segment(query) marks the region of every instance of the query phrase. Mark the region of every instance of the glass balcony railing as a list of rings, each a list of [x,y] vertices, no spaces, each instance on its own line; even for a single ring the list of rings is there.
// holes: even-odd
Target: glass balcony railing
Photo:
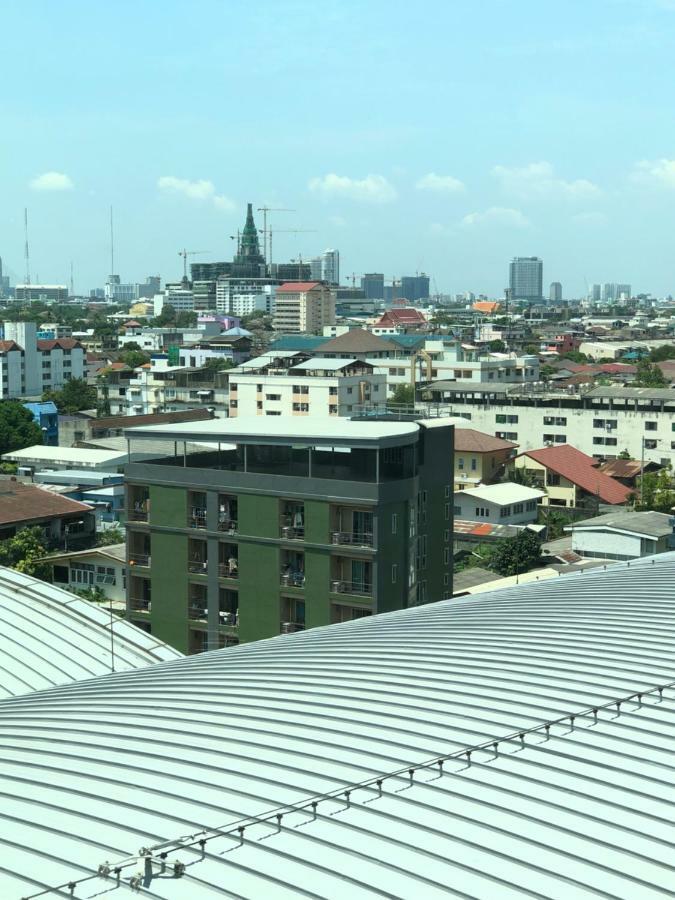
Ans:
[[[372,596],[373,589],[372,584],[364,581],[359,582],[355,582],[338,579],[331,580],[331,592],[359,596]]]
[[[202,529],[206,529],[207,525],[207,516],[206,509],[201,510],[194,510],[188,515],[187,522],[188,527]]]
[[[339,531],[334,531],[331,535],[332,543],[336,545],[343,545],[367,547],[373,547],[374,541],[374,537],[372,532],[361,532]]]
[[[147,612],[151,612],[151,600],[144,598],[130,597],[129,602],[130,609],[133,611]]]
[[[282,571],[280,574],[280,585],[287,587],[304,588],[305,584],[305,577],[304,573],[296,571]]]
[[[138,566],[147,567],[151,565],[151,554],[130,552],[128,555],[129,566]]]

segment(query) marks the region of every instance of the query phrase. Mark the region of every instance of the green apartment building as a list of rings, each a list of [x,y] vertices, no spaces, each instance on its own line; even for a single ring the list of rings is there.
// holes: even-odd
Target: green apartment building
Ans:
[[[184,652],[196,652],[443,599],[452,596],[453,426],[440,420],[412,421],[252,417],[130,428],[125,431],[131,451],[153,454],[127,466],[127,614],[134,622]]]

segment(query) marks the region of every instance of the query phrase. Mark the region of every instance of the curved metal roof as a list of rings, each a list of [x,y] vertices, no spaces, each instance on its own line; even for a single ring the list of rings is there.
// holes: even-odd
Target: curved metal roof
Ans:
[[[124,897],[134,884],[142,896],[161,898],[479,898],[620,898],[660,900],[675,893],[673,802],[675,798],[675,651],[674,553],[643,564],[628,564],[290,635],[0,702],[0,846],[0,895],[29,897],[63,884],[46,896]]]
[[[110,673],[112,668],[116,671],[124,671],[162,661],[181,658],[182,654],[123,619],[113,617],[113,640],[111,644],[109,611],[52,585],[10,569],[0,567],[0,698],[12,697]]]

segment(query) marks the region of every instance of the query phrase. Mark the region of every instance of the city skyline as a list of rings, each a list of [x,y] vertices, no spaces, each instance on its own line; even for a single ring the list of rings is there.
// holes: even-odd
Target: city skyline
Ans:
[[[328,247],[339,248],[343,282],[370,271],[398,277],[423,270],[432,276],[432,292],[501,294],[508,281],[508,261],[515,256],[543,257],[545,282],[561,281],[565,296],[582,297],[590,284],[617,278],[659,296],[672,292],[669,258],[675,184],[675,127],[670,121],[667,55],[675,37],[675,8],[664,0],[603,0],[591,5],[572,0],[562,12],[524,1],[516,7],[494,0],[477,9],[430,1],[425,17],[401,5],[330,3],[317,7],[300,0],[279,17],[275,5],[264,1],[252,9],[202,1],[190,15],[184,3],[167,3],[158,18],[153,7],[118,3],[115,16],[74,1],[54,7],[36,3],[5,10],[6,34],[30,31],[33,50],[29,57],[9,41],[4,63],[14,74],[11,96],[5,89],[3,121],[7,137],[0,174],[0,254],[14,282],[23,280],[23,208],[29,207],[32,280],[69,283],[72,259],[77,293],[102,285],[109,272],[109,205],[115,208],[116,270],[126,282],[158,273],[168,282],[181,276],[180,248],[208,250],[199,260],[230,259],[247,202],[294,210],[272,214],[276,260],[315,257]],[[115,53],[124,57],[124,67],[114,66]]]

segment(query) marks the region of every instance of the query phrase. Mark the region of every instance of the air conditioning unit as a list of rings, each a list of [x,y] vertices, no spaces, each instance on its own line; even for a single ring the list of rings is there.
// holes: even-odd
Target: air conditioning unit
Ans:
[[[340,543],[340,539],[341,533],[338,531],[334,531],[336,532],[332,532],[331,538],[333,544],[338,544]]]
[[[331,581],[331,591],[335,593],[344,592],[344,582],[337,580]]]

